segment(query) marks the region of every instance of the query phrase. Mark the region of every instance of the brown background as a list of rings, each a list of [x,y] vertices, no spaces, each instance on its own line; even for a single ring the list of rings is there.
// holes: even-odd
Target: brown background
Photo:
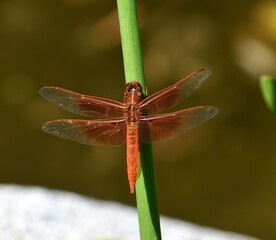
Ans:
[[[154,144],[154,152],[160,211],[164,214],[200,224],[257,236],[262,239],[276,239],[276,118],[267,109],[261,97],[258,79],[261,74],[267,73],[276,75],[276,1],[236,0],[232,1],[210,0],[205,1],[171,0],[167,1],[141,0],[138,4],[146,76],[149,93],[155,92],[175,82],[198,68],[207,67],[213,69],[213,75],[202,87],[181,106],[214,105],[220,109],[220,114],[204,125],[182,136],[166,142]],[[60,139],[43,133],[40,129],[43,122],[52,119],[78,117],[51,104],[37,94],[40,87],[47,85],[59,86],[82,93],[122,100],[124,88],[123,66],[115,1],[98,0],[1,0],[0,8],[0,182],[42,186],[72,191],[102,199],[112,200],[135,205],[135,198],[129,194],[126,172],[125,147],[91,147]]]

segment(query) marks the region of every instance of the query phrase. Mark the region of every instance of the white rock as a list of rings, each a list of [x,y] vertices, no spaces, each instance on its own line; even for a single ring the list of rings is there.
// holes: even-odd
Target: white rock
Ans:
[[[94,240],[98,239],[127,240],[139,240],[139,230],[137,216],[137,211],[133,208],[117,203],[102,201],[84,197],[73,193],[43,189],[39,187],[27,187],[12,185],[0,185],[0,240]],[[161,222],[163,239],[170,240],[256,240],[256,238],[249,237],[195,225],[182,221],[173,219],[166,217],[162,217]]]

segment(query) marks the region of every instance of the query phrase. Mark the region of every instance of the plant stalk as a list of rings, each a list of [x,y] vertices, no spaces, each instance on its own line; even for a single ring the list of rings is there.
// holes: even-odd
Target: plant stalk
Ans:
[[[159,215],[155,182],[154,166],[153,163],[152,148],[151,144],[147,144],[140,142],[139,151],[139,174],[135,188],[139,220],[140,234],[140,239],[145,240],[161,240],[161,235]],[[117,1],[122,47],[126,83],[135,80],[141,84],[144,97],[146,94],[146,88],[143,63],[141,46],[140,41],[138,21],[135,0],[117,0]]]

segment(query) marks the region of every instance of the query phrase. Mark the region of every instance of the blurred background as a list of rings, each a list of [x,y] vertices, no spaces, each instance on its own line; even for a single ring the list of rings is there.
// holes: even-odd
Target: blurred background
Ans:
[[[267,109],[260,94],[258,78],[262,74],[276,74],[276,2],[263,0],[223,1],[218,0],[198,1],[181,0],[159,1],[139,0],[138,8],[146,76],[149,95],[172,84],[197,69],[207,67],[213,69],[213,74],[200,89],[182,104],[181,108],[202,105],[213,105],[219,108],[220,114],[205,124],[184,135],[169,141],[153,144],[160,213],[203,225],[246,234],[269,240],[276,239],[276,118]],[[28,185],[36,185],[75,192],[100,199],[111,200],[135,206],[135,197],[129,193],[126,171],[125,146],[111,147],[99,147],[87,146],[55,137],[41,132],[41,126],[45,121],[63,118],[81,118],[53,105],[38,95],[39,89],[46,85],[58,86],[86,94],[122,100],[125,84],[117,14],[115,1],[101,0],[57,0],[53,1],[31,0],[0,0],[0,107],[1,111],[0,126],[0,183],[12,183]]]

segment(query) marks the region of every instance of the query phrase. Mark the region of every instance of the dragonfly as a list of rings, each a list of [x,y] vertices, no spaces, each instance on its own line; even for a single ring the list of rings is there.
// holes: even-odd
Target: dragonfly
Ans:
[[[63,108],[76,114],[96,119],[63,119],[46,122],[41,129],[46,132],[62,138],[75,141],[79,143],[91,145],[115,145],[126,144],[127,160],[127,172],[130,190],[133,194],[135,190],[135,184],[138,176],[139,156],[139,141],[146,143],[158,142],[172,138],[200,125],[216,115],[219,110],[213,106],[199,106],[168,113],[158,113],[175,106],[180,103],[189,96],[210,76],[211,72],[209,69],[201,69],[192,73],[176,83],[148,97],[144,98],[142,92],[142,86],[136,81],[132,81],[126,84],[124,95],[124,101],[122,102],[104,98],[80,94],[72,91],[57,87],[47,86],[40,89],[40,94],[51,102]]]

